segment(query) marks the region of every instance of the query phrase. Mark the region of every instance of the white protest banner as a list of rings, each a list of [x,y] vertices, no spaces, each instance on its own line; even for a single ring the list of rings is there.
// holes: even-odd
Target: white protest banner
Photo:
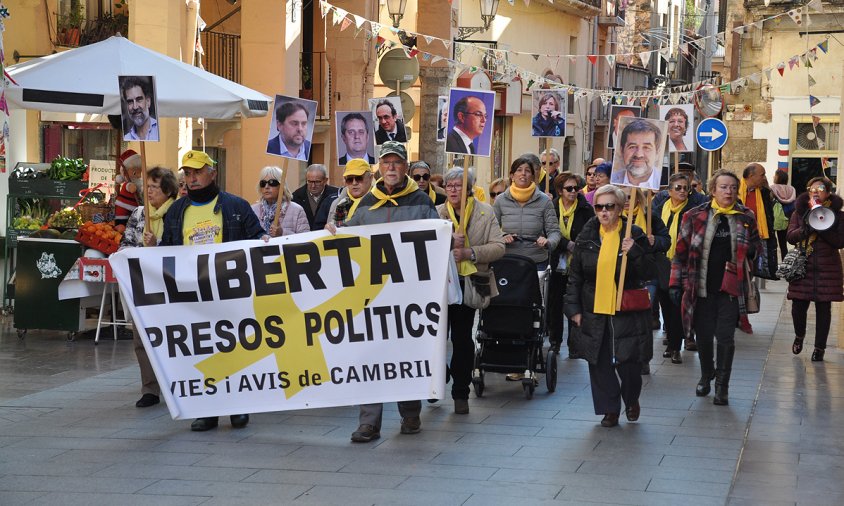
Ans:
[[[109,259],[154,369],[172,417],[176,419],[442,397],[444,392],[447,324],[446,287],[447,262],[451,247],[451,225],[444,220],[422,220],[340,229],[335,237],[321,231],[260,241],[244,241],[206,246],[184,246],[124,249]]]

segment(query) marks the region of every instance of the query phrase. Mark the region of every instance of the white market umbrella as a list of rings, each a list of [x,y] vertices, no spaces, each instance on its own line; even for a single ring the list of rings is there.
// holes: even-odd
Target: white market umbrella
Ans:
[[[267,114],[271,98],[251,89],[134,43],[123,37],[114,36],[104,41],[21,63],[7,68],[7,73],[18,84],[10,83],[6,90],[7,103],[12,108],[60,112],[120,115],[121,111],[118,75],[154,75],[158,117],[199,117],[217,119],[231,119],[239,114],[245,117],[259,117]]]

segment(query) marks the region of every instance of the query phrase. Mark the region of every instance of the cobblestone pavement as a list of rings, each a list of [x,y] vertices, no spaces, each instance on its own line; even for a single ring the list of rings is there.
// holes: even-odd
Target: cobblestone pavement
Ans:
[[[568,504],[715,505],[844,504],[844,425],[836,416],[844,413],[844,357],[838,347],[837,307],[826,362],[810,363],[812,328],[802,356],[791,355],[790,303],[784,300],[785,283],[769,283],[763,294],[763,312],[752,317],[754,335],[739,334],[728,408],[712,405],[712,396],[696,398],[693,390],[700,372],[694,352],[683,352],[684,363],[676,366],[661,357],[661,332],[654,332],[655,357],[643,388],[641,420],[608,430],[599,426],[600,417],[593,414],[586,362],[560,358],[558,390],[549,395],[542,382],[533,400],[526,400],[519,385],[489,373],[484,397],[470,399],[470,415],[455,415],[451,400],[423,404],[423,431],[416,435],[400,435],[398,414],[393,404],[386,408],[381,440],[367,444],[351,444],[348,437],[357,426],[357,408],[347,407],[254,415],[247,429],[233,430],[225,419],[217,430],[192,434],[188,421],[172,421],[164,405],[139,410],[133,406],[139,395],[139,377],[130,341],[105,340],[95,347],[90,338],[67,343],[64,335],[33,331],[19,341],[7,317],[0,328],[0,505],[127,505],[382,504],[423,505]]]

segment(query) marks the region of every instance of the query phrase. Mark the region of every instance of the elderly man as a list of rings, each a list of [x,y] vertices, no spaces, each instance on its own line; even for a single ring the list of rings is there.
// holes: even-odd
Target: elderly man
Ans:
[[[276,126],[279,133],[268,141],[267,153],[278,155],[298,160],[307,161],[310,150],[310,143],[307,139],[308,111],[303,104],[296,102],[286,102],[276,109]]]
[[[553,200],[555,202],[558,197],[554,184],[554,179],[559,173],[559,169],[561,161],[559,152],[554,147],[544,151],[540,154],[541,168],[539,179],[536,186]],[[548,190],[546,193],[546,180],[548,183]]]
[[[345,222],[347,226],[368,225],[422,219],[437,219],[438,215],[430,198],[423,192],[419,190],[416,182],[408,176],[407,154],[404,146],[397,142],[385,142],[381,149],[380,156],[380,169],[383,177],[377,181],[371,192],[361,198],[352,217]],[[379,438],[382,419],[383,403],[360,405],[359,427],[351,436],[352,442],[368,442]],[[397,402],[401,418],[401,434],[414,434],[421,431],[421,400]]]
[[[372,174],[370,165],[367,161],[359,158],[349,160],[345,166],[345,170],[343,174],[345,185],[345,191],[341,192],[341,196],[334,200],[329,210],[329,218],[325,228],[329,230],[344,226],[346,221],[352,218],[356,209],[356,205],[364,195],[370,191],[372,184]]]
[[[389,100],[382,100],[377,103],[375,111],[379,126],[375,133],[375,138],[376,144],[381,145],[388,141],[394,141],[403,143],[407,142],[406,132],[402,121],[398,119],[395,107]]]
[[[160,246],[184,245],[201,245],[262,238],[265,234],[262,227],[247,201],[239,197],[220,190],[215,181],[218,171],[214,168],[215,162],[206,153],[199,151],[189,151],[183,156],[181,170],[184,171],[188,194],[186,198],[180,198],[173,203],[164,218],[164,230]],[[191,431],[205,431],[218,427],[218,417],[197,418],[191,425]],[[231,425],[235,428],[245,427],[249,421],[248,413],[230,416]]]
[[[430,165],[423,161],[416,161],[410,164],[410,176],[417,184],[420,190],[428,195],[431,199],[435,206],[446,202],[446,196],[443,190],[437,191],[436,186],[430,183],[431,173]]]
[[[627,124],[622,131],[619,142],[623,163],[622,167],[614,167],[611,176],[611,183],[632,186],[642,187],[656,190],[660,187],[661,168],[658,163],[657,156],[664,141],[661,130],[657,125],[642,119],[637,119]]]
[[[446,141],[446,152],[476,154],[478,147],[475,142],[482,134],[485,128],[487,117],[486,106],[481,99],[473,96],[467,96],[460,99],[455,105],[452,112],[455,122],[453,129],[448,133]]]
[[[304,208],[307,217],[310,225],[311,231],[322,230],[328,221],[329,210],[333,201],[337,198],[340,189],[327,184],[328,180],[327,168],[321,164],[312,164],[307,168],[305,184],[300,187],[292,193],[292,200]]]
[[[341,122],[341,137],[346,149],[346,154],[339,158],[338,165],[345,166],[350,159],[362,159],[371,164],[375,164],[375,158],[368,153],[369,143],[369,126],[365,118],[361,113],[354,112],[344,116]]]
[[[152,100],[152,88],[148,80],[136,77],[130,77],[122,81],[121,93],[126,105],[131,127],[124,135],[124,141],[159,141],[159,130],[157,120],[150,115],[150,108]]]

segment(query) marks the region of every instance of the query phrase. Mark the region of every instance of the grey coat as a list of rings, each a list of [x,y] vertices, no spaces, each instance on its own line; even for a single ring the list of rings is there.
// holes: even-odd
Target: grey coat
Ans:
[[[562,237],[557,216],[552,202],[542,191],[535,191],[532,197],[523,206],[512,197],[509,189],[497,197],[493,206],[496,216],[504,234],[513,234],[519,238],[506,246],[506,253],[525,256],[537,263],[548,261],[549,251],[555,251]],[[548,239],[547,248],[540,248],[535,242],[540,235]]]

